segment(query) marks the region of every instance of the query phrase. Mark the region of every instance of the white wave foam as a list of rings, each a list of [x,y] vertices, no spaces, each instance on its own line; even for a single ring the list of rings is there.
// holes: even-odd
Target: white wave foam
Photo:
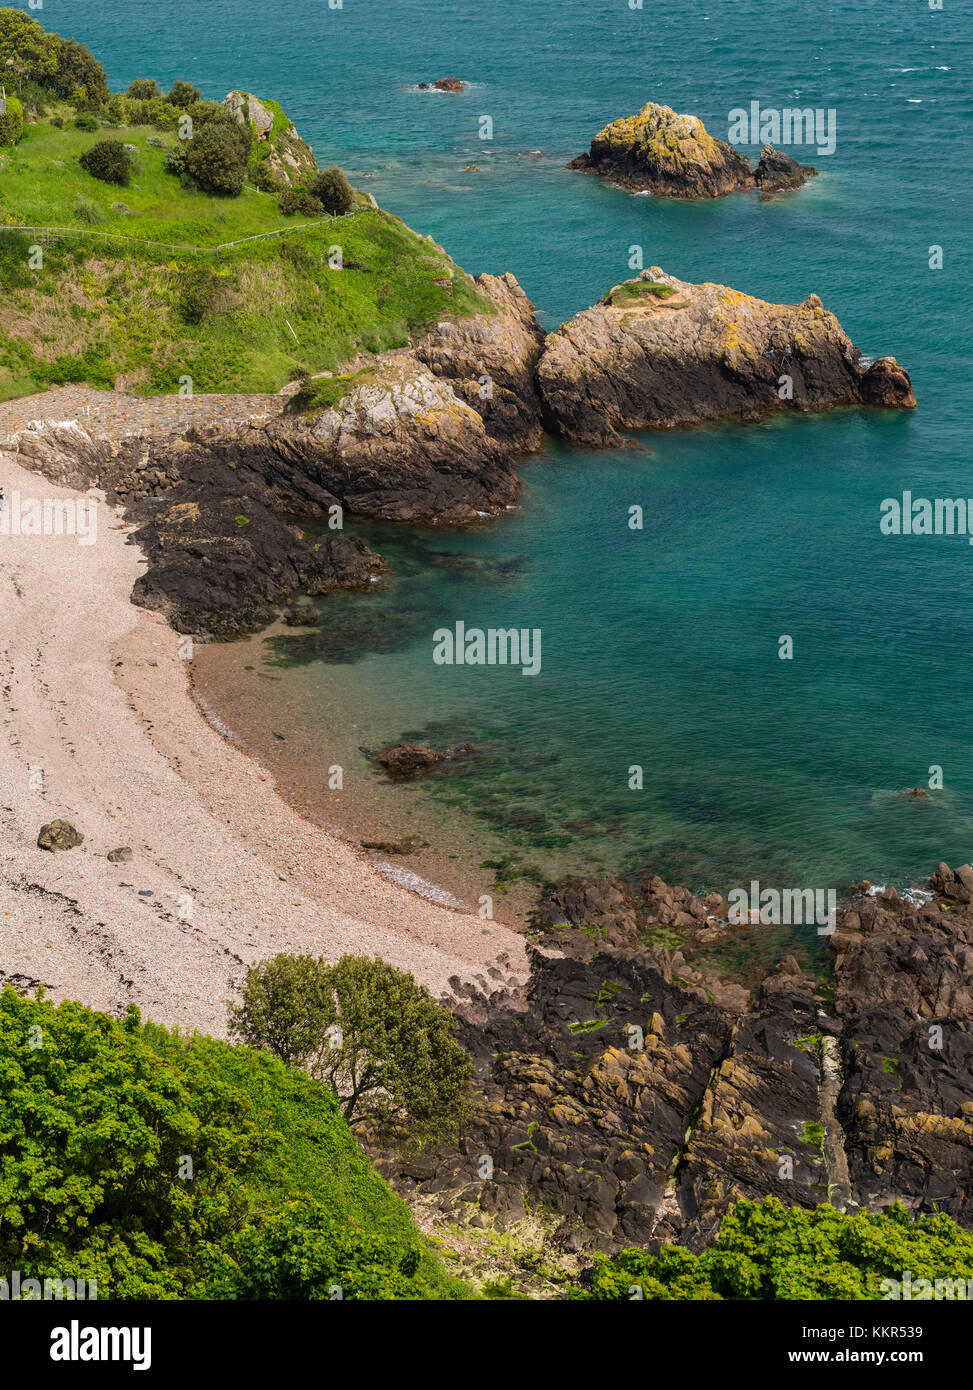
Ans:
[[[470,905],[457,898],[446,890],[438,887],[414,872],[386,861],[375,861],[375,866],[384,876],[424,898],[443,906],[472,912]]]

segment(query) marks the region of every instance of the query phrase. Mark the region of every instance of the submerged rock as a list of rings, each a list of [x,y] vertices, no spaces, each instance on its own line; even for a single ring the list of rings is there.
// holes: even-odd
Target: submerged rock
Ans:
[[[631,191],[691,199],[712,198],[754,186],[754,172],[746,158],[728,144],[711,136],[697,116],[679,114],[669,107],[649,102],[636,115],[617,119],[600,131],[591,142],[590,151],[573,160],[567,167],[601,174]]]
[[[815,410],[860,403],[910,409],[916,405],[908,373],[892,358],[883,358],[864,371],[860,354],[816,294],[797,305],[775,305],[715,283],[691,284],[654,267],[609,291],[597,305],[581,313],[546,338],[536,373],[549,427],[574,442],[599,446],[621,444],[619,430],[671,427],[724,418],[755,419],[770,410]]]
[[[320,621],[318,611],[314,604],[309,601],[288,606],[283,612],[283,620],[286,626],[298,626],[313,627],[318,625]]]
[[[414,745],[398,743],[386,747],[373,756],[373,760],[391,776],[399,778],[411,777],[449,759],[467,756],[475,751],[472,745],[468,743],[462,744],[450,751],[441,751],[424,744]]]

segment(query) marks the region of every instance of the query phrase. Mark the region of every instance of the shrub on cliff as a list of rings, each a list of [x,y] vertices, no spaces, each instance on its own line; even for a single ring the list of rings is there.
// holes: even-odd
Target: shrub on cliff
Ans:
[[[178,301],[178,311],[184,322],[191,324],[200,324],[211,307],[219,289],[219,278],[207,267],[197,267],[189,270],[183,274]]]
[[[3,8],[0,12],[0,68],[8,69],[21,82],[29,82],[53,91],[63,98],[71,98],[78,92],[82,102],[97,107],[108,101],[109,91],[103,67],[83,45],[46,31],[22,10]]]
[[[199,101],[201,96],[199,89],[187,81],[176,80],[165,98],[169,104],[181,109],[187,109],[194,103]]]
[[[942,1212],[914,1219],[898,1204],[879,1215],[860,1210],[850,1215],[823,1204],[813,1210],[786,1206],[772,1196],[759,1203],[739,1201],[724,1218],[715,1245],[698,1256],[678,1245],[664,1246],[656,1257],[631,1248],[613,1259],[596,1255],[591,1288],[572,1291],[572,1298],[623,1301],[641,1297],[647,1300],[877,1300],[904,1296],[902,1286],[908,1270],[912,1298],[921,1296],[920,1280],[929,1280],[932,1298],[936,1280],[949,1281],[954,1291],[941,1296],[966,1298],[968,1285],[973,1288],[973,1233],[964,1230]],[[957,1294],[953,1281],[962,1282],[964,1292]]]
[[[225,119],[214,116],[203,125],[186,144],[185,169],[198,185],[206,191],[221,196],[237,196],[242,191],[246,174],[249,140],[246,132],[230,118]]]
[[[139,101],[148,101],[161,95],[155,79],[135,79],[127,86],[125,94],[128,99]]]
[[[320,171],[312,177],[308,185],[308,190],[322,205],[325,212],[332,216],[343,215],[351,211],[354,205],[354,196],[352,188],[341,167],[334,166]]]
[[[7,145],[15,145],[22,138],[24,127],[22,103],[15,97],[9,95],[6,99],[6,112],[0,116],[0,144]]]
[[[336,1097],[348,1123],[369,1125],[384,1133],[406,1131],[413,1141],[451,1136],[471,1109],[470,1080],[473,1070],[469,1056],[455,1039],[455,1020],[412,976],[381,960],[345,955],[335,966],[313,957],[282,954],[249,969],[241,990],[241,1003],[229,1010],[230,1035],[271,1051],[287,1063],[307,1069]]]
[[[372,1301],[413,1300],[436,1296],[421,1272],[423,1250],[419,1240],[358,1230],[336,1221],[319,1203],[291,1202],[260,1227],[249,1226],[230,1244],[226,1272],[217,1272],[200,1295],[208,1299],[329,1301],[340,1291],[342,1300],[363,1299]]]
[[[17,1269],[26,1278],[96,1279],[99,1298],[311,1297],[324,1280],[348,1285],[347,1297],[367,1297],[374,1282],[389,1289],[377,1297],[403,1297],[401,1280],[412,1280],[413,1297],[462,1297],[467,1292],[447,1276],[413,1225],[405,1206],[375,1173],[322,1086],[271,1057],[197,1035],[186,1037],[142,1021],[131,1006],[122,1021],[73,1003],[23,998],[8,987],[0,994],[0,1107],[3,1141],[0,1151],[0,1272]],[[287,1249],[308,1255],[300,1270]],[[205,1291],[214,1278],[220,1290]]]
[[[131,154],[119,140],[108,139],[97,143],[82,153],[79,159],[82,168],[100,181],[117,185],[126,185],[131,177],[132,163]]]

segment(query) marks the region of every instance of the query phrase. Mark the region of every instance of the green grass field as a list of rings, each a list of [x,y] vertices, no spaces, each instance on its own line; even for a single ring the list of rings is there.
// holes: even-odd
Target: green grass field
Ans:
[[[147,144],[148,137],[176,142],[150,127],[91,132],[55,127],[46,119],[27,127],[21,144],[0,153],[0,400],[67,382],[150,393],[175,391],[187,376],[196,391],[276,391],[303,371],[334,370],[362,350],[375,353],[403,345],[441,319],[491,311],[469,277],[430,241],[359,194],[353,214],[342,218],[284,217],[274,195],[248,187],[238,198],[221,198],[185,188],[164,169],[166,150]],[[135,172],[127,187],[104,184],[81,169],[78,156],[98,140],[111,137],[138,147]],[[21,226],[78,229],[44,243],[37,235],[1,230]],[[284,235],[213,253],[220,244],[279,230]],[[41,241],[44,265],[31,269],[29,248]],[[168,251],[167,245],[203,247],[200,252]],[[335,247],[340,247],[343,269],[332,268]],[[452,279],[452,296],[437,280]]]

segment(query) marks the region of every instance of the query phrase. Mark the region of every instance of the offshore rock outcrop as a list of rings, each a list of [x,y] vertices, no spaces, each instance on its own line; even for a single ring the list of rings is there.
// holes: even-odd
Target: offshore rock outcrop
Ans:
[[[741,190],[759,189],[763,197],[799,188],[818,171],[767,145],[761,150],[757,169],[730,145],[710,135],[698,117],[676,113],[671,107],[649,102],[635,115],[614,120],[593,138],[589,151],[570,162],[569,168],[598,173],[632,192],[694,200],[717,197]]]
[[[768,198],[778,193],[793,191],[803,186],[808,178],[817,176],[818,171],[810,166],[802,166],[792,157],[767,144],[761,149],[758,164],[754,174],[754,180],[763,197]]]
[[[564,1250],[658,1245],[676,1240],[698,1250],[711,1241],[730,1202],[774,1194],[787,1204],[880,1208],[896,1200],[914,1212],[946,1211],[965,1227],[973,1222],[973,872],[941,866],[931,883],[937,894],[925,903],[869,894],[840,909],[833,937],[834,980],[811,976],[786,956],[752,993],[731,993],[671,950],[657,947],[603,948],[598,941],[605,917],[616,932],[639,901],[695,903],[693,895],[653,879],[640,900],[612,881],[564,885],[547,901],[572,930],[546,934],[534,949],[528,990],[475,994],[453,982],[462,1040],[474,1057],[484,1103],[458,1145],[425,1152],[417,1164],[383,1154],[381,1169],[435,1221],[475,1228],[515,1229],[527,1211],[547,1213],[551,1246]],[[555,936],[565,955],[549,954]]]
[[[892,358],[882,358],[866,370],[861,364],[861,355],[816,294],[797,305],[775,305],[716,283],[690,284],[654,266],[631,281],[613,287],[596,306],[582,312],[547,337],[536,371],[547,423],[552,430],[577,443],[600,446],[621,444],[620,430],[667,428],[725,418],[753,420],[770,410],[820,410],[839,405],[866,404],[908,409],[916,406],[908,373]]]

